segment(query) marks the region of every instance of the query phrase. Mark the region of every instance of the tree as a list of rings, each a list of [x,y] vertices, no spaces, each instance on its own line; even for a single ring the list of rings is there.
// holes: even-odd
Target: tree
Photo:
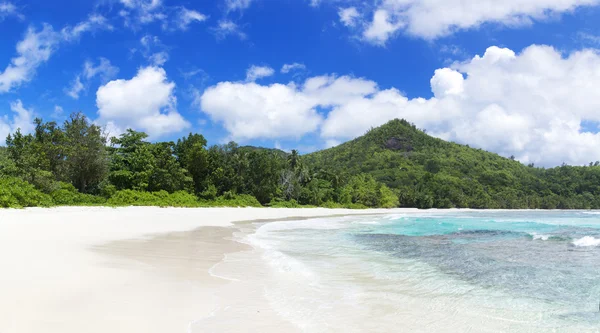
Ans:
[[[56,147],[53,147],[53,143],[45,141],[45,136],[42,127],[41,120],[36,119],[36,136],[31,134],[23,135],[19,129],[13,134],[8,136],[6,140],[8,154],[17,168],[19,177],[34,185],[39,189],[47,193],[52,191],[55,187],[56,179],[60,177],[61,173],[59,159],[51,153],[51,151],[58,152],[64,145],[56,143]],[[54,157],[53,161],[50,160]]]
[[[171,193],[182,190],[191,191],[193,187],[193,180],[186,169],[182,168],[174,155],[174,150],[175,146],[173,142],[160,142],[151,145],[151,151],[154,158],[152,171],[148,181],[148,191],[159,191],[163,190]]]
[[[82,193],[93,192],[97,187],[105,178],[107,174],[109,161],[106,147],[107,139],[99,126],[89,123],[88,119],[81,113],[74,113],[70,117],[64,124],[65,142],[65,167],[67,176],[72,184]]]
[[[249,192],[262,204],[266,204],[270,202],[277,196],[279,188],[279,183],[280,171],[282,167],[280,161],[276,155],[270,152],[262,151],[254,151],[248,154],[249,167],[247,175]]]
[[[299,165],[300,161],[300,157],[298,151],[296,150],[292,150],[290,155],[288,157],[288,162],[289,166],[292,170],[296,170]]]
[[[111,152],[111,161],[108,179],[118,190],[129,189],[144,191],[148,190],[150,180],[154,167],[154,157],[152,153],[151,144],[145,141],[147,134],[129,129],[118,137],[111,138],[112,147]]]
[[[183,138],[177,141],[177,143],[174,148],[174,152],[180,165],[189,172],[193,181],[194,192],[198,194],[206,190],[209,184],[208,179],[210,173],[209,168],[209,156],[206,147],[207,141],[202,135],[190,133],[187,138]]]

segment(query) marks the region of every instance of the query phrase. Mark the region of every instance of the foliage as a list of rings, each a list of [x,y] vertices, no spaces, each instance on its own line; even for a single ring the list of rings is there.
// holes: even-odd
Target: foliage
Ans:
[[[317,206],[309,205],[303,205],[299,204],[296,200],[293,199],[289,201],[286,201],[279,199],[275,200],[274,200],[268,204],[269,207],[274,208],[312,208]]]
[[[38,206],[45,207],[51,206],[53,203],[49,195],[43,193],[27,182],[19,178],[13,177],[0,177],[0,207],[7,208],[15,208],[34,207]]]
[[[103,135],[102,130],[99,126],[89,123],[86,117],[82,113],[77,113],[70,116],[70,119],[64,123],[64,142],[65,146],[63,150],[65,155],[64,168],[66,177],[80,192],[85,193],[96,192],[98,186],[107,174],[109,164],[108,155],[106,149],[106,137]]]
[[[257,199],[251,195],[245,194],[225,197],[227,196],[221,196],[213,200],[205,201],[201,202],[204,206],[213,207],[262,207],[261,203]]]
[[[60,188],[50,193],[52,200],[53,205],[64,206],[72,206],[95,205],[101,205],[106,203],[106,199],[100,196],[95,196],[90,194],[86,194],[78,192],[76,188],[72,184],[61,182],[59,184]]]
[[[150,206],[173,207],[199,207],[201,205],[197,197],[184,191],[180,191],[172,193],[168,193],[167,191],[150,192],[134,190],[122,190],[117,192],[107,201],[108,205],[115,206]]]
[[[108,142],[102,130],[80,113],[75,113],[61,125],[36,119],[34,133],[24,134],[18,130],[7,137],[6,148],[0,148],[0,174],[3,184],[1,202],[3,206],[19,207],[61,205],[139,205],[190,207],[218,206],[323,207],[338,208],[407,207],[430,208],[510,208],[581,209],[600,208],[600,161],[581,167],[565,165],[549,169],[526,166],[510,158],[434,138],[404,120],[394,120],[385,125],[367,132],[364,136],[330,149],[302,156],[295,150],[287,153],[280,150],[238,145],[234,142],[209,147],[203,135],[191,133],[175,142],[149,142],[146,133],[129,130]]]
[[[384,184],[398,196],[399,205],[403,207],[434,208],[544,208],[548,209],[563,208],[600,208],[600,165],[592,163],[588,166],[564,166],[548,169],[536,168],[532,165],[526,166],[510,158],[431,137],[405,120],[394,120],[378,128],[370,130],[366,135],[333,148],[304,156],[304,162],[314,168],[326,169],[334,173],[356,175],[367,174],[373,177],[376,182]],[[366,181],[362,190],[355,189],[352,195],[353,201],[369,205],[373,203],[373,183]],[[389,195],[389,200],[379,206],[393,206],[395,199]],[[385,193],[390,194],[386,189],[381,189]],[[356,179],[352,183],[356,188]]]

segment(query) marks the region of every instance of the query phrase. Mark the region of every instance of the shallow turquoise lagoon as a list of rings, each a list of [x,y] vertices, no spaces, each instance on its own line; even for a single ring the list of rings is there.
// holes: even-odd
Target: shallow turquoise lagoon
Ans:
[[[600,212],[588,211],[420,211],[394,215],[325,219],[263,224],[248,240],[263,251],[263,257],[271,267],[270,282],[264,290],[274,307],[290,320],[309,331],[386,331],[401,328],[393,331],[452,332],[600,332]]]

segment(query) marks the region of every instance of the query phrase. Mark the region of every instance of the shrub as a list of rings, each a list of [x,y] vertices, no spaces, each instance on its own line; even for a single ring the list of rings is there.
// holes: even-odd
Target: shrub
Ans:
[[[246,194],[241,195],[234,195],[232,198],[230,194],[227,196],[232,199],[228,199],[223,196],[219,197],[214,200],[204,201],[203,204],[204,206],[215,207],[263,207],[260,203],[254,196]]]
[[[268,206],[274,208],[313,208],[317,206],[299,204],[296,200],[292,199],[288,201],[285,201],[280,199],[276,199],[271,202]]]
[[[121,190],[123,191],[118,191],[109,199],[107,203],[112,206],[150,206],[173,207],[199,207],[201,204],[196,196],[184,191],[180,191],[170,194],[165,191],[151,192],[147,192],[131,190]]]
[[[83,194],[77,191],[73,185],[68,183],[60,182],[59,185],[59,189],[52,192],[50,194],[55,205],[70,206],[97,205],[103,204],[107,201],[102,197],[95,196],[88,194]]]
[[[0,207],[9,208],[18,208],[42,206],[43,207],[48,207],[53,204],[52,199],[47,195],[38,190],[31,184],[17,177],[0,177]]]

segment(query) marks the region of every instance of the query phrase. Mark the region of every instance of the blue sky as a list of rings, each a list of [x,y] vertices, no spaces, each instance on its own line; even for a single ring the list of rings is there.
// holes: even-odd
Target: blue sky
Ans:
[[[366,1],[340,0],[230,0],[196,1],[157,0],[53,1],[0,0],[0,136],[15,130],[31,131],[32,117],[61,121],[71,112],[80,111],[115,135],[129,127],[148,132],[152,140],[173,140],[191,131],[203,133],[211,144],[235,140],[239,142],[308,152],[336,145],[394,118],[405,118],[438,137],[478,147],[540,165],[581,164],[600,159],[598,124],[600,120],[600,54],[600,0],[428,0],[388,0]]]

